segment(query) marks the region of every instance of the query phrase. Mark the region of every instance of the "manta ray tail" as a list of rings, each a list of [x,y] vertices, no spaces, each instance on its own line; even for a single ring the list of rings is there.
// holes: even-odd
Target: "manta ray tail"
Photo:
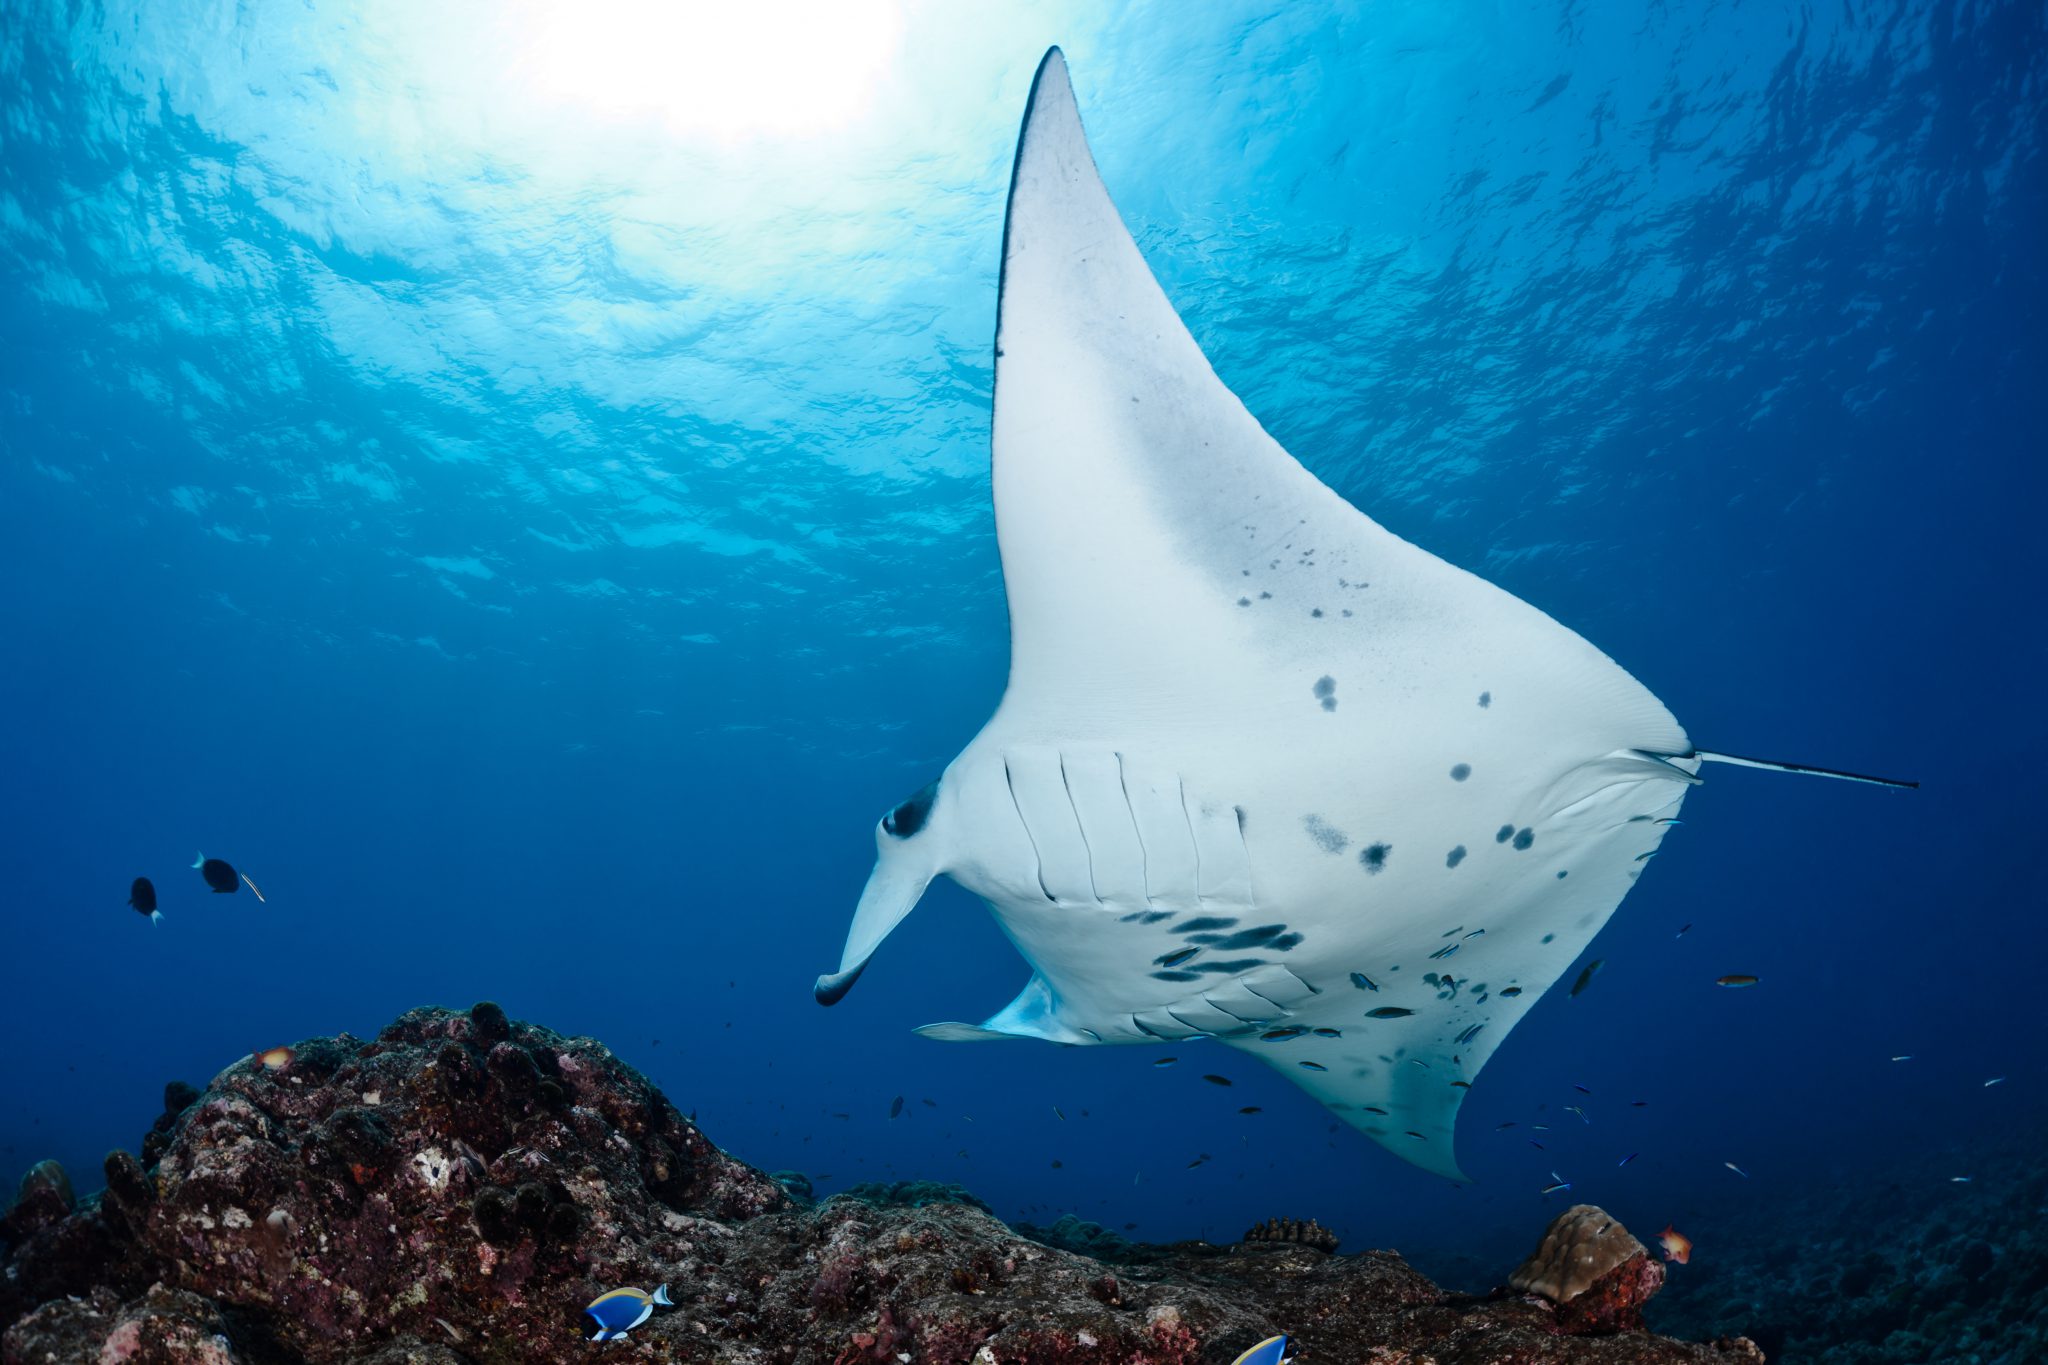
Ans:
[[[1714,762],[1767,770],[1818,776],[1901,789],[1916,789],[1921,785],[1916,781],[1895,779],[1801,764],[1733,755],[1696,749],[1689,757],[1705,762]]]

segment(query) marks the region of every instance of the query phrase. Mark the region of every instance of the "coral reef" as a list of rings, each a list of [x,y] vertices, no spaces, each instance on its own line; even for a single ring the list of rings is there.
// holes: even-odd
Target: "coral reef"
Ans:
[[[1771,1359],[1826,1365],[2020,1364],[2048,1360],[2048,1195],[2037,1127],[2022,1126],[2002,1142],[1976,1137],[1965,1148],[1930,1144],[1899,1151],[1868,1170],[1839,1169],[1799,1190],[1775,1191],[1736,1225],[1697,1218],[1687,1225],[1701,1249],[1649,1313],[1656,1329],[1687,1334],[1740,1330],[1757,1340]]]
[[[1593,1205],[1573,1205],[1552,1220],[1536,1250],[1509,1277],[1510,1288],[1539,1295],[1553,1303],[1558,1331],[1581,1336],[1641,1329],[1643,1308],[1664,1284],[1665,1268],[1616,1220]]]
[[[594,1040],[562,1037],[483,1004],[467,1012],[413,1010],[368,1043],[348,1036],[304,1041],[280,1070],[246,1060],[219,1074],[202,1095],[170,1094],[153,1168],[125,1152],[108,1157],[105,1192],[71,1209],[46,1170],[0,1226],[0,1360],[10,1365],[123,1359],[149,1365],[483,1365],[585,1361],[583,1304],[616,1286],[667,1284],[675,1304],[603,1351],[617,1360],[775,1365],[1189,1365],[1224,1361],[1277,1330],[1294,1335],[1310,1358],[1394,1365],[1757,1361],[1747,1341],[1692,1345],[1634,1330],[1590,1338],[1560,1335],[1561,1309],[1530,1295],[1446,1293],[1387,1250],[1334,1257],[1312,1222],[1236,1246],[1135,1244],[1074,1218],[1031,1236],[1005,1226],[962,1189],[919,1182],[869,1186],[813,1204],[800,1174],[766,1175],[720,1152],[656,1088]]]
[[[1287,1218],[1274,1218],[1245,1231],[1243,1241],[1290,1242],[1311,1247],[1327,1253],[1334,1253],[1340,1241],[1339,1237],[1312,1219],[1304,1221]]]

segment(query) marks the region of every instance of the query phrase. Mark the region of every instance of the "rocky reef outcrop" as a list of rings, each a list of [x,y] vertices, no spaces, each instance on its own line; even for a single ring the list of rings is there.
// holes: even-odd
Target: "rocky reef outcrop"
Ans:
[[[468,1011],[414,1010],[368,1041],[344,1035],[229,1067],[201,1094],[173,1086],[141,1157],[110,1155],[105,1192],[74,1207],[59,1171],[40,1170],[0,1227],[0,1360],[8,1365],[116,1360],[155,1365],[488,1365],[580,1361],[597,1348],[617,1360],[766,1365],[1185,1365],[1228,1361],[1260,1338],[1285,1330],[1309,1359],[1419,1365],[1760,1361],[1761,1354],[1739,1337],[1699,1346],[1644,1333],[1626,1313],[1588,1316],[1532,1287],[1475,1297],[1444,1292],[1389,1250],[1334,1256],[1327,1233],[1269,1237],[1231,1246],[1134,1244],[1071,1218],[1034,1237],[1005,1225],[965,1192],[933,1184],[874,1185],[815,1204],[799,1174],[764,1174],[718,1150],[660,1091],[593,1039],[563,1037],[482,1004]],[[620,1342],[590,1347],[582,1307],[607,1289],[666,1285],[674,1302]]]

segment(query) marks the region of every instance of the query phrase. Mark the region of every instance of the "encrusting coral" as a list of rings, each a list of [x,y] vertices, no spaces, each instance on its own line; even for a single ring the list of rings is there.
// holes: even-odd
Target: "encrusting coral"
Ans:
[[[954,1187],[910,1181],[809,1202],[793,1172],[775,1179],[722,1153],[658,1090],[594,1039],[565,1038],[489,1007],[413,1010],[370,1041],[345,1036],[301,1042],[282,1069],[238,1062],[195,1098],[173,1093],[154,1167],[122,1152],[108,1158],[106,1191],[67,1212],[46,1173],[0,1228],[0,1363],[126,1360],[138,1365],[490,1365],[578,1363],[591,1359],[581,1307],[620,1285],[667,1286],[675,1303],[603,1350],[608,1360],[793,1365],[1194,1365],[1227,1359],[1282,1330],[1316,1360],[1515,1365],[1704,1365],[1757,1359],[1746,1341],[1691,1345],[1641,1332],[1595,1338],[1563,1336],[1563,1309],[1521,1295],[1467,1296],[1444,1292],[1389,1251],[1337,1256],[1311,1249],[1321,1228],[1292,1222],[1281,1241],[1144,1246],[1072,1219],[1034,1242]]]
[[[1329,1253],[1334,1253],[1340,1241],[1339,1237],[1312,1219],[1304,1221],[1287,1218],[1274,1218],[1248,1229],[1243,1236],[1244,1241],[1288,1242],[1311,1247]]]

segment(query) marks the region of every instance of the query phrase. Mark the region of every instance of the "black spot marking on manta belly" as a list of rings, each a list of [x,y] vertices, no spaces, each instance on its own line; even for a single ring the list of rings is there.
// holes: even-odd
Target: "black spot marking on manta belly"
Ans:
[[[1169,969],[1179,966],[1201,950],[1197,947],[1186,947],[1168,953],[1154,959],[1153,965]]]
[[[1310,814],[1303,817],[1303,825],[1309,837],[1323,851],[1334,855],[1342,853],[1348,846],[1348,837],[1324,821],[1318,814]]]
[[[1262,591],[1260,594],[1260,600],[1269,600],[1272,596],[1271,591]]]
[[[1310,614],[1312,618],[1321,618],[1324,614],[1321,608],[1312,608]]]
[[[1445,864],[1447,868],[1455,868],[1463,861],[1467,853],[1465,846],[1461,844],[1455,847],[1448,853]]]
[[[1505,988],[1499,992],[1503,997],[1515,997],[1522,994],[1522,988],[1518,986],[1513,986]]]
[[[1218,941],[1214,946],[1220,949],[1239,950],[1264,946],[1287,932],[1287,926],[1283,924],[1269,924],[1240,931]]]
[[[1182,983],[1195,981],[1200,978],[1193,972],[1172,970],[1160,970],[1149,974],[1152,978],[1165,981]]]
[[[1240,597],[1237,601],[1237,605],[1241,607],[1249,607],[1252,601],[1246,597]]]
[[[1149,912],[1142,912],[1140,918],[1141,922],[1148,925],[1173,918],[1175,912],[1167,911],[1153,911]]]
[[[1489,708],[1492,700],[1490,691],[1485,691],[1480,694],[1477,705],[1481,708]]]
[[[1184,941],[1188,943],[1203,946],[1213,946],[1223,941],[1226,935],[1211,932],[1188,935]]]
[[[1261,966],[1268,965],[1264,959],[1246,958],[1217,962],[1212,962],[1194,965],[1191,970],[1198,973],[1215,974],[1235,974],[1251,970]]]
[[[1497,843],[1505,843],[1514,836],[1515,828],[1512,824],[1505,824],[1498,830],[1495,837]]]
[[[1233,917],[1201,917],[1189,921],[1179,927],[1182,932],[1189,933],[1231,928],[1238,924],[1239,920]]]
[[[1555,940],[1555,933],[1542,936],[1540,942],[1547,945]]]
[[[1464,782],[1469,778],[1472,770],[1469,764],[1463,762],[1454,765],[1448,772],[1453,781]]]
[[[1276,951],[1289,951],[1303,941],[1304,936],[1299,932],[1289,932],[1273,940],[1269,946]]]
[[[1533,832],[1531,828],[1525,827],[1515,833],[1512,842],[1513,848],[1519,851],[1525,851],[1533,845]]]
[[[1317,680],[1312,689],[1313,694],[1320,702],[1325,711],[1335,711],[1337,703],[1334,695],[1336,684],[1333,677],[1326,675]]]
[[[1369,874],[1377,874],[1384,869],[1391,846],[1385,843],[1375,843],[1362,850],[1358,860]]]
[[[1556,879],[1560,880],[1565,879],[1568,875],[1568,870],[1559,870],[1556,874]]]

